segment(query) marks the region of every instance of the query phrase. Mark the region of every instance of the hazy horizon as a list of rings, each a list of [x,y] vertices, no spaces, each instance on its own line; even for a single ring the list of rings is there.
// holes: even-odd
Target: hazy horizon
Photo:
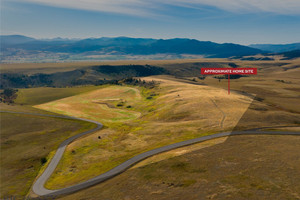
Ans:
[[[91,39],[108,38],[125,38],[142,39],[158,39],[156,40],[162,39],[166,40],[173,39],[189,39],[193,40],[194,39],[200,41],[205,41],[193,38],[154,38],[146,37],[148,38],[137,37],[119,36],[112,37],[108,36],[90,37],[74,38],[62,37],[56,36],[58,37],[51,37],[47,38],[43,37],[37,37],[25,35],[19,34],[11,34],[5,35],[7,34],[1,34],[1,36],[16,36],[18,35],[33,38],[39,40],[53,40],[57,39],[70,40],[80,40]],[[300,41],[293,41],[295,42],[283,43],[260,43],[242,44],[239,45],[253,45],[258,44],[275,45],[283,45],[287,44],[300,43]],[[218,43],[220,42],[210,41],[206,41],[209,42]],[[220,44],[224,44],[229,42],[222,42],[224,43],[220,43]],[[233,43],[236,44],[240,44],[238,43]]]
[[[218,43],[233,43],[245,45],[254,44],[283,44],[294,43],[300,41],[300,2],[296,0],[288,0],[283,2],[279,0],[250,1],[238,0],[181,0],[167,0],[162,3],[156,0],[147,1],[145,0],[116,0],[110,1],[106,0],[98,1],[88,0],[84,1],[74,0],[3,0],[1,3],[1,35],[23,35],[36,38],[82,38],[117,37],[122,36],[136,38],[151,38],[158,39],[185,38],[196,39],[202,41],[210,41]]]

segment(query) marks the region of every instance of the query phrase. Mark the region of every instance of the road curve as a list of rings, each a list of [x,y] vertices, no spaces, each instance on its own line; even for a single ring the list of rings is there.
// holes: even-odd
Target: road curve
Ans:
[[[265,131],[259,131],[259,129],[256,129],[244,131],[224,132],[188,140],[165,146],[142,153],[133,157],[112,169],[104,173],[86,181],[72,186],[61,189],[55,190],[49,190],[44,187],[45,183],[54,171],[60,160],[64,152],[67,145],[74,140],[86,134],[93,132],[102,128],[102,124],[98,122],[90,120],[79,118],[64,116],[49,115],[45,114],[26,113],[20,112],[0,111],[1,112],[20,114],[35,115],[40,116],[60,118],[81,120],[97,124],[97,127],[88,131],[83,132],[77,135],[71,137],[64,141],[59,147],[56,153],[41,176],[37,179],[33,185],[33,192],[40,196],[48,197],[72,193],[77,191],[94,185],[100,183],[117,175],[123,172],[135,164],[151,156],[174,149],[185,146],[213,139],[227,136],[242,135],[296,135],[300,136],[300,132],[276,131],[277,132]]]

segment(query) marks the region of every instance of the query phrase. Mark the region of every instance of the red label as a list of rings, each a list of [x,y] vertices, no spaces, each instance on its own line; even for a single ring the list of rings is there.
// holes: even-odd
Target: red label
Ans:
[[[241,74],[256,75],[257,73],[257,68],[201,68],[201,74],[204,75],[221,74]]]

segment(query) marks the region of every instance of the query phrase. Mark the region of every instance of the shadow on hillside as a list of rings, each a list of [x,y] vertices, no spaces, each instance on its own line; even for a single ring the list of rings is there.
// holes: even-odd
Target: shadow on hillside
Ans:
[[[266,127],[276,127],[295,126],[299,126],[300,122],[300,114],[297,114],[286,111],[283,110],[267,104],[264,100],[264,99],[258,96],[252,97],[254,99],[242,116],[232,131],[248,130],[261,128]],[[246,96],[250,96],[249,94]],[[243,95],[245,95],[244,92]]]

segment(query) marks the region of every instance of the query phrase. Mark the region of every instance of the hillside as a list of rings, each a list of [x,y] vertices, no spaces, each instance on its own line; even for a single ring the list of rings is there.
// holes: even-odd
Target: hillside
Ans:
[[[277,53],[267,53],[259,54],[252,56],[240,56],[230,57],[233,59],[237,59],[251,61],[266,61],[283,60],[290,60],[300,58],[300,49],[296,50],[288,51]]]
[[[290,44],[252,44],[248,46],[250,47],[262,50],[262,51],[275,52],[285,52],[289,51],[298,50],[300,49],[300,43],[294,43]]]
[[[154,75],[169,74],[169,72],[163,68],[147,65],[120,65],[116,66],[104,65],[94,66],[82,69],[78,69],[70,71],[64,72],[57,72],[50,74],[46,74],[40,73],[29,75],[25,74],[11,73],[4,73],[0,74],[1,81],[0,84],[0,88],[18,88],[39,87],[43,86],[54,87],[62,87],[80,85],[98,85],[110,83],[115,83],[116,80],[132,77],[141,77]]]
[[[295,59],[300,57],[300,49],[298,50],[289,51],[285,52],[272,54],[269,55],[278,55],[283,57],[282,60],[286,60]]]
[[[26,85],[33,88],[19,89],[15,104],[8,105],[0,102],[2,110],[35,113],[56,113],[96,120],[105,124],[103,129],[81,138],[68,145],[62,159],[47,183],[46,188],[60,188],[95,177],[131,157],[147,150],[184,140],[230,130],[245,130],[261,127],[271,127],[286,130],[299,130],[300,117],[299,98],[299,59],[279,61],[248,61],[220,59],[204,59],[195,61],[164,61],[154,62],[144,61],[134,65],[112,62],[105,65],[90,63],[26,64],[23,69],[16,64],[6,66],[11,69],[8,74],[34,78],[28,83],[37,84],[48,76],[53,79],[55,84],[71,83],[71,79],[86,80],[110,80],[126,75],[146,76],[151,73],[158,76],[139,77],[147,83],[155,82],[154,86],[122,83],[97,86],[57,87],[32,87],[38,85]],[[161,154],[143,161],[129,170],[113,178],[95,186],[57,199],[105,199],[113,194],[116,199],[132,198],[139,199],[157,199],[157,191],[167,199],[171,199],[175,195],[191,194],[209,196],[217,192],[221,196],[227,194],[227,189],[234,188],[230,198],[240,199],[242,192],[255,196],[259,192],[263,192],[263,198],[274,195],[279,197],[292,196],[299,188],[294,181],[299,179],[299,174],[283,170],[290,166],[296,169],[299,165],[298,159],[289,159],[296,156],[299,146],[295,136],[236,136],[197,144]],[[15,155],[1,157],[1,167],[8,172],[1,174],[1,198],[13,195],[20,195],[15,199],[22,199],[31,195],[30,188],[35,178],[48,165],[43,162],[51,159],[58,145],[63,139],[88,128],[90,124],[82,124],[72,120],[8,113],[1,113],[1,122],[8,127],[1,130],[1,148],[5,155]],[[200,76],[200,68],[213,67],[258,67],[258,75],[231,80],[231,95],[227,94],[228,80],[217,80],[214,76]],[[280,179],[272,179],[274,172],[278,168],[283,173],[276,173]],[[212,170],[212,166],[220,166],[222,173],[218,174],[219,168]],[[274,187],[274,183],[282,185],[282,190]],[[138,185],[145,185],[145,188],[138,189]],[[203,193],[207,188],[216,189]],[[285,178],[292,173],[293,179]],[[263,167],[258,168],[258,161]]]
[[[212,67],[226,67],[239,66],[235,64],[236,63],[223,61],[224,62],[204,62],[186,63],[182,64],[178,63],[169,64],[157,63],[157,65],[139,64],[141,65],[112,65],[102,65],[82,66],[75,69],[71,68],[66,71],[53,70],[51,73],[45,73],[45,71],[34,72],[28,73],[24,72],[16,73],[16,72],[11,65],[11,69],[0,74],[1,81],[0,84],[0,89],[7,88],[17,88],[40,87],[61,87],[83,85],[98,85],[114,83],[119,80],[134,77],[143,77],[155,75],[172,75],[176,77],[198,77],[201,73],[201,68]]]

